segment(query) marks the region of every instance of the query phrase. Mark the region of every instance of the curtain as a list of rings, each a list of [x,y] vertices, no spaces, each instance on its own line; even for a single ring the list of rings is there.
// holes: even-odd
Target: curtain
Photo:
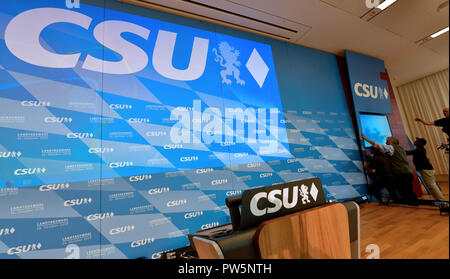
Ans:
[[[442,111],[444,107],[449,107],[449,68],[412,82],[394,88],[394,93],[396,97],[406,132],[413,143],[416,137],[421,137],[426,139],[428,143],[425,147],[429,158],[434,168],[437,175],[449,175],[449,156],[442,150],[437,150],[437,147],[448,140],[441,128],[433,126],[427,126],[413,120],[418,117],[426,121],[433,121],[444,117]]]

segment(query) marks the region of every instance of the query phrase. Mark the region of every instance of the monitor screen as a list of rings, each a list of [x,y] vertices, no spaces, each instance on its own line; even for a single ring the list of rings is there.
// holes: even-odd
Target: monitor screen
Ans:
[[[364,114],[360,114],[361,124],[362,128],[362,132],[366,135],[367,138],[378,143],[385,144],[386,142],[386,138],[392,135],[389,123],[386,115]],[[364,146],[367,147],[371,146],[371,144],[364,140]]]

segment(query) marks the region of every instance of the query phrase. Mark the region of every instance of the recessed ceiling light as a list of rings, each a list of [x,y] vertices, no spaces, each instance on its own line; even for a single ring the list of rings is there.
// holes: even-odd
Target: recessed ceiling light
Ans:
[[[449,27],[447,27],[431,35],[432,38],[435,38],[449,31]]]
[[[376,7],[379,9],[383,10],[385,9],[397,1],[398,0],[387,0],[385,1]]]

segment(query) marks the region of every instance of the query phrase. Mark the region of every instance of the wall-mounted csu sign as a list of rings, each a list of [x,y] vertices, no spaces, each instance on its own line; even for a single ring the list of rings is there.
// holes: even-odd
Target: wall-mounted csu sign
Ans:
[[[82,65],[82,69],[109,74],[131,74],[136,73],[146,68],[149,62],[149,57],[146,51],[140,47],[129,42],[121,36],[126,33],[131,33],[148,41],[151,32],[157,32],[156,39],[151,62],[154,68],[160,75],[170,79],[185,81],[196,80],[202,76],[206,68],[208,53],[210,49],[214,52],[215,60],[225,69],[220,72],[223,83],[231,84],[233,78],[239,85],[245,85],[245,81],[240,78],[240,51],[225,41],[220,42],[217,48],[211,47],[211,41],[208,37],[194,36],[191,55],[187,69],[178,69],[173,66],[174,50],[178,33],[160,29],[155,31],[154,25],[150,28],[122,20],[106,20],[94,26],[93,35],[98,42],[122,56],[119,61],[107,61],[88,54]],[[38,66],[49,68],[75,68],[82,53],[61,54],[49,50],[41,44],[41,33],[51,25],[64,23],[83,28],[87,30],[93,26],[93,18],[77,11],[57,8],[38,8],[23,12],[13,18],[6,27],[4,38],[8,50],[15,56],[25,62]],[[269,69],[257,49],[253,48],[250,57],[245,61],[245,66],[260,88],[264,85]]]
[[[291,158],[271,47],[267,44],[155,19],[103,8],[85,4],[76,9],[67,9],[64,1],[34,0],[9,0],[0,9],[5,16],[0,18],[0,65],[1,83],[9,84],[1,92],[0,112],[8,117],[0,118],[0,144],[1,152],[20,149],[25,156],[18,158],[0,158],[0,163],[5,162],[0,179],[0,187],[5,187],[6,181],[13,181],[16,187],[95,179],[99,177],[101,168],[103,177],[115,177],[244,164]],[[98,149],[99,141],[109,141],[105,149]],[[25,165],[21,160],[33,160],[37,165]],[[98,134],[101,124],[106,124],[104,133]],[[66,152],[56,152],[63,145]],[[136,146],[146,149],[137,153]]]
[[[319,178],[310,179],[279,184],[273,186],[256,188],[244,191],[242,195],[241,222],[239,228],[243,229],[255,226],[264,221],[296,212],[302,210],[326,204],[325,195],[323,191],[322,184]]]
[[[362,84],[358,82],[354,84],[354,88],[353,89],[355,93],[358,97],[370,98],[375,99],[388,100],[389,96],[388,91],[386,88],[375,86],[367,84]]]
[[[352,91],[355,110],[359,112],[377,113],[382,114],[388,114],[392,113],[388,85],[386,80],[382,80],[380,74],[386,72],[384,61],[371,57],[349,51],[345,51],[349,75]]]

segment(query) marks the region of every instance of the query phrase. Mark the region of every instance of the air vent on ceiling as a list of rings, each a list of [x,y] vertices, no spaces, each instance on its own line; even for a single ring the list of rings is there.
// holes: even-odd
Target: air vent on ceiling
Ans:
[[[449,3],[449,1],[445,1],[439,5],[436,11],[439,12],[443,9],[447,7],[448,7]]]
[[[117,1],[140,6],[178,15],[212,23],[256,34],[284,41],[298,42],[312,27],[296,22],[259,10],[228,0],[115,0]]]

